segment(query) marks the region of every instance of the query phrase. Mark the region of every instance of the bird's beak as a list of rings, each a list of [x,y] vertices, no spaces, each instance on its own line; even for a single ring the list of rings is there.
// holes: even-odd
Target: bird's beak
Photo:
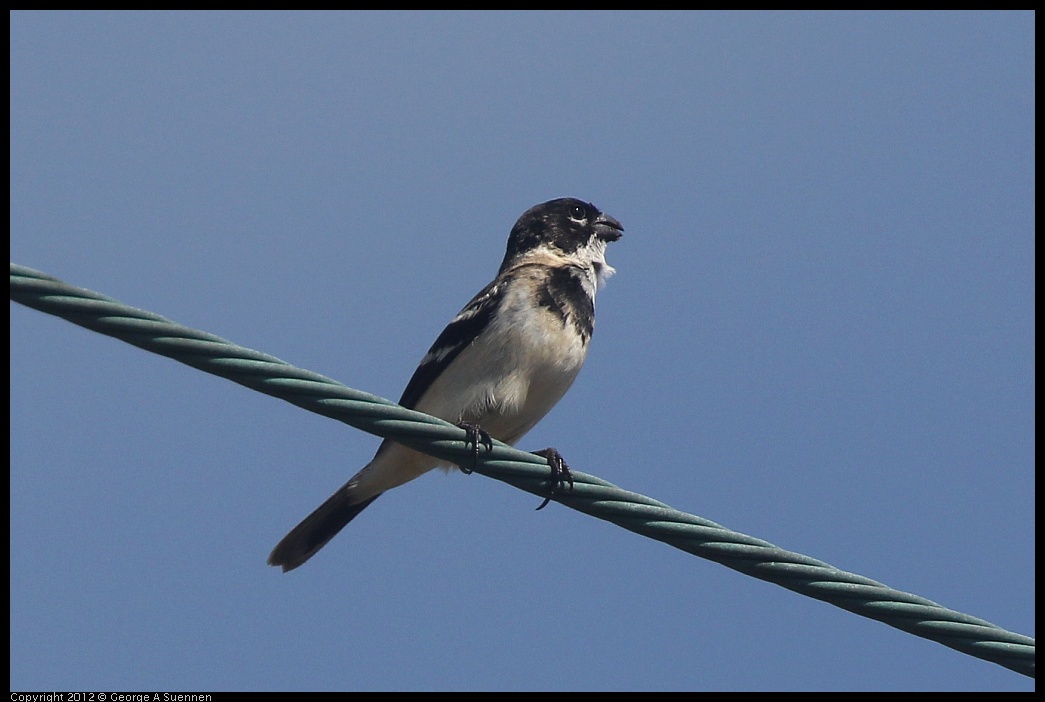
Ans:
[[[620,239],[622,235],[623,227],[618,220],[606,214],[600,214],[596,219],[594,223],[594,227],[597,237],[604,241],[611,242]]]

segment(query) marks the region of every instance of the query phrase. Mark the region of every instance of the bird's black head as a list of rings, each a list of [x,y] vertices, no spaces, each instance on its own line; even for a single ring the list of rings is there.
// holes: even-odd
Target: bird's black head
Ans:
[[[616,219],[599,211],[594,205],[575,198],[560,198],[537,205],[526,211],[515,224],[509,236],[506,254],[501,267],[502,271],[519,257],[532,251],[544,248],[553,253],[570,256],[597,250],[600,258],[606,243],[619,239],[622,235],[623,227]]]

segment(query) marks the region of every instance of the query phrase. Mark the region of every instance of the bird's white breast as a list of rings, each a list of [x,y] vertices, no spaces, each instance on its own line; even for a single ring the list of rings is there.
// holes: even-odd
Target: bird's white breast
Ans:
[[[448,420],[477,423],[494,437],[508,443],[515,443],[559,401],[574,381],[586,357],[586,343],[561,318],[548,310],[534,305],[533,293],[538,279],[527,273],[526,284],[512,285],[487,328],[457,357],[418,402],[416,409]]]

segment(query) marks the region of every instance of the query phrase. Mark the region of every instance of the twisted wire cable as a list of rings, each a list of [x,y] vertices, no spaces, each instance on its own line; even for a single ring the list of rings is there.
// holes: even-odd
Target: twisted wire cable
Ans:
[[[1034,639],[850,572],[681,511],[646,496],[628,491],[594,476],[573,470],[573,490],[556,492],[552,499],[566,506],[730,568],[999,665],[1033,678],[1035,674]],[[389,438],[442,459],[472,466],[474,448],[465,430],[435,417],[403,408],[388,400],[347,387],[327,377],[291,365],[279,359],[64,282],[43,273],[11,263],[10,299],[19,303],[237,383],[384,438]],[[542,497],[547,496],[553,479],[546,459],[495,441],[492,451],[483,450],[474,471]]]

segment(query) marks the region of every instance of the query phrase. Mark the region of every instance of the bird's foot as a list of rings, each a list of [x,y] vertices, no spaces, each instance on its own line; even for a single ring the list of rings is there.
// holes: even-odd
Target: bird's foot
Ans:
[[[544,508],[556,494],[562,491],[568,486],[568,490],[573,490],[574,481],[568,466],[559,452],[554,447],[532,452],[547,459],[551,472],[551,485],[548,495],[537,509],[538,511]]]
[[[460,470],[465,474],[471,474],[478,463],[479,451],[480,445],[484,446],[488,453],[492,451],[493,447],[492,439],[489,433],[484,430],[478,425],[465,422],[459,422],[456,426],[465,430],[468,434],[466,441],[473,445],[473,463],[471,468],[467,468],[463,465],[459,465]]]

